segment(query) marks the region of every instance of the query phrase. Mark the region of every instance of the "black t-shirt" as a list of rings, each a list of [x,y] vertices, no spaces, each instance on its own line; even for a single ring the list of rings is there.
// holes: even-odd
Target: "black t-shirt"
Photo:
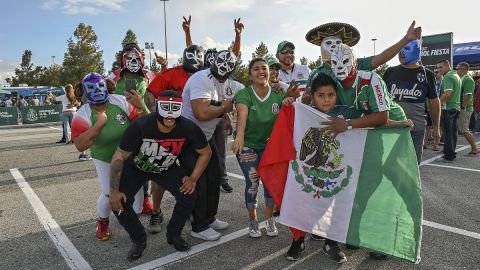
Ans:
[[[145,172],[154,173],[160,173],[172,166],[176,166],[175,162],[180,154],[187,149],[187,151],[192,151],[206,147],[208,143],[204,134],[200,128],[193,122],[183,117],[176,118],[177,123],[173,130],[169,133],[163,133],[159,131],[157,124],[157,118],[154,112],[148,115],[139,119],[131,124],[124,133],[120,142],[119,147],[121,150],[133,153],[127,162]]]
[[[428,99],[437,98],[438,96],[435,87],[435,76],[432,71],[421,66],[413,69],[406,68],[399,65],[388,69],[387,70],[383,77],[388,90],[395,102],[399,104],[403,109],[407,118],[412,120],[414,123],[414,130],[422,130],[426,127],[425,114],[425,104]]]

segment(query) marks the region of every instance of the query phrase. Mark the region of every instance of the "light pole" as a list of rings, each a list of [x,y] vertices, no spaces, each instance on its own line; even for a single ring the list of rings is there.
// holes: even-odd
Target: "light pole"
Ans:
[[[163,2],[164,10],[164,29],[165,45],[165,50],[166,54],[165,58],[168,62],[168,54],[167,41],[166,18],[166,9],[165,2],[169,0],[161,0],[159,1]]]
[[[153,42],[149,43],[150,42],[145,42],[145,49],[148,49],[149,53],[150,69],[151,70],[152,70],[152,66],[151,51],[152,50],[154,49],[154,44]]]
[[[373,49],[374,53],[374,57],[376,54],[375,43],[377,39],[378,38],[372,38],[371,40],[373,41],[373,45],[374,51]]]
[[[53,64],[51,65],[55,65],[55,56],[51,56],[52,58],[52,62]]]

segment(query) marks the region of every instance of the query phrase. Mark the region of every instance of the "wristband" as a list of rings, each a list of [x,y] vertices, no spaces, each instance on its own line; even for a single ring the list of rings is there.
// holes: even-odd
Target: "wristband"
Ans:
[[[352,120],[351,119],[347,119],[346,122],[347,126],[347,130],[351,130],[353,128],[352,124]]]

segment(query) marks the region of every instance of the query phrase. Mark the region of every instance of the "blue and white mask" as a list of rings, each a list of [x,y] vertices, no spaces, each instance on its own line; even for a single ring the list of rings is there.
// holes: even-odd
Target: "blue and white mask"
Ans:
[[[401,54],[405,57],[405,61],[401,64],[405,64],[405,65],[414,63],[419,61],[420,59],[421,45],[421,41],[419,40],[413,40],[408,43],[405,47],[401,49],[400,54]]]

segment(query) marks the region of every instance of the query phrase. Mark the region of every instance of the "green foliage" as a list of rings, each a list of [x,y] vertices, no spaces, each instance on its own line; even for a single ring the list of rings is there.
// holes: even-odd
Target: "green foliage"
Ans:
[[[269,53],[268,48],[265,43],[263,43],[263,41],[259,44],[258,48],[257,46],[254,53],[252,53],[252,59],[260,57],[260,58],[264,58],[268,56],[269,56],[268,51]]]
[[[67,42],[67,51],[64,55],[63,66],[62,84],[79,82],[85,75],[91,72],[97,72],[103,75],[104,71],[104,63],[102,59],[103,51],[99,50],[99,46],[97,44],[97,36],[91,26],[80,23],[74,32],[73,37],[69,38]]]
[[[316,61],[309,62],[308,66],[310,70],[314,70],[314,69],[322,64],[322,60],[320,56],[319,57]]]
[[[117,59],[113,62],[111,71],[113,72],[115,70],[121,67],[121,51],[126,44],[133,43],[138,44],[136,34],[130,29],[128,29],[126,33],[124,38],[121,43],[121,50],[115,54],[115,59]]]
[[[303,65],[308,65],[308,59],[306,57],[302,57],[301,59],[300,57],[300,64]]]

